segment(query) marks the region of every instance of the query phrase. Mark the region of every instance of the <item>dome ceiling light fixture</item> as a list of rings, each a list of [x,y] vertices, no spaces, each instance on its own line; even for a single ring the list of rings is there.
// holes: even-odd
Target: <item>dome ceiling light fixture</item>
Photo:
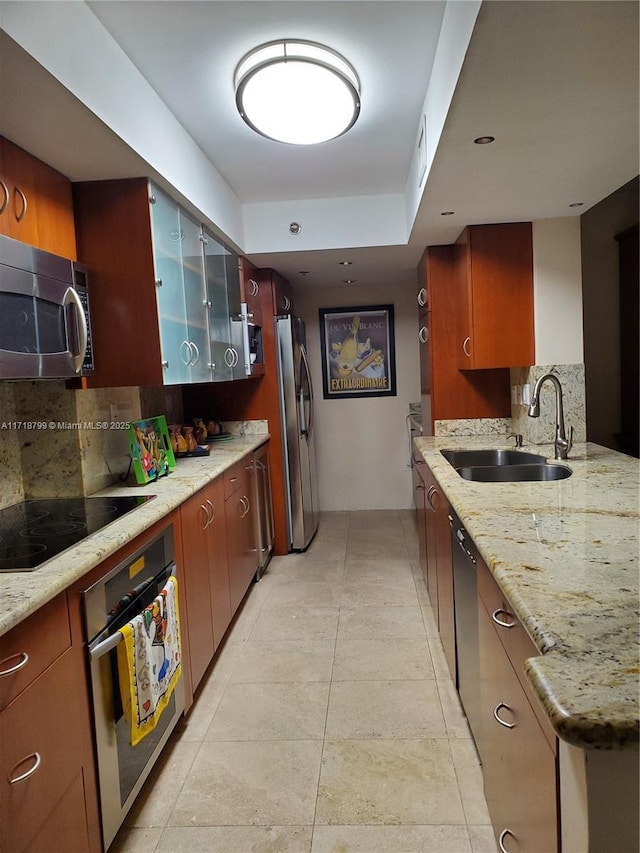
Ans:
[[[321,44],[300,39],[286,39],[265,43],[245,55],[235,70],[234,83],[237,109],[244,120],[254,131],[272,140],[297,145],[310,145],[335,139],[350,129],[357,119],[360,111],[360,82],[355,70],[340,54]]]

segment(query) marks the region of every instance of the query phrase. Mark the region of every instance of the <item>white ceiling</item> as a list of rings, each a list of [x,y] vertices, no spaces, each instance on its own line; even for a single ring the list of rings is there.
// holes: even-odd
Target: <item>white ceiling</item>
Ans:
[[[336,0],[236,0],[115,2],[102,0],[88,5],[197,143],[243,203],[404,193],[445,4],[434,0],[340,2]],[[453,241],[466,224],[579,215],[638,173],[638,3],[633,2],[488,1],[482,6],[408,245],[252,255],[261,266],[272,266],[301,286],[334,284],[347,277],[371,284],[412,281],[424,245]],[[355,67],[362,81],[362,110],[358,122],[346,136],[322,145],[297,148],[272,142],[252,133],[235,111],[232,82],[234,67],[246,52],[262,42],[284,36],[317,40],[343,53]],[[142,161],[86,110],[9,39],[0,37],[0,58],[12,57],[10,76],[2,63],[0,131],[76,180],[141,173]],[[497,138],[490,146],[475,146],[472,139],[487,133]],[[347,272],[335,262],[346,257],[355,261]],[[27,102],[38,105],[32,114],[24,108]],[[443,210],[455,210],[454,216],[441,217]],[[64,100],[64,122],[58,106]]]

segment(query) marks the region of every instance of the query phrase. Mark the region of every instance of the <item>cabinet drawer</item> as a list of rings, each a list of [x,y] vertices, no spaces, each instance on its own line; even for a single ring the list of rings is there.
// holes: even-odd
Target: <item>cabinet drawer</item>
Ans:
[[[251,462],[249,456],[245,459],[235,464],[224,473],[224,491],[225,499],[232,495],[244,485],[245,491],[247,487],[247,467],[251,467]]]
[[[62,594],[48,603],[18,626],[0,638],[0,710],[4,707],[32,682],[71,645],[71,640],[66,595]]]
[[[513,609],[483,561],[478,566],[478,590],[479,596],[491,620],[496,633],[506,652],[513,668],[548,740],[555,752],[556,746],[556,736],[538,698],[534,694],[524,671],[524,663],[529,658],[540,656],[540,652],[532,641],[521,623],[514,613]]]
[[[0,850],[23,850],[60,799],[60,792],[67,789],[77,775],[81,765],[81,757],[77,754],[78,733],[82,723],[81,709],[83,698],[79,682],[75,652],[70,649],[0,713],[0,812],[3,816]],[[27,776],[21,781],[9,782],[22,775]]]

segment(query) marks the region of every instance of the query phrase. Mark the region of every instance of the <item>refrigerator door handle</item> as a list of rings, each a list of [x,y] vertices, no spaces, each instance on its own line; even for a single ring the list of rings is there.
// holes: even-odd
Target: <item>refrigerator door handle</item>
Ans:
[[[300,347],[301,359],[306,375],[309,391],[309,421],[305,428],[302,433],[310,436],[313,428],[314,410],[314,406],[313,389],[309,365],[308,363],[305,346],[301,343]],[[301,394],[302,401],[304,401],[304,397],[302,393]],[[304,413],[304,406],[302,410]]]

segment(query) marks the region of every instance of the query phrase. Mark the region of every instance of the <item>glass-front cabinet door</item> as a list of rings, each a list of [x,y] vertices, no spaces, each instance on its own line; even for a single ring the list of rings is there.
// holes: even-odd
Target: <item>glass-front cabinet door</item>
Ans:
[[[209,328],[212,369],[212,378],[218,381],[231,380],[233,376],[234,364],[240,357],[234,353],[230,327],[226,272],[227,270],[226,257],[228,250],[209,232],[204,230],[204,246],[207,299],[209,303]]]
[[[161,343],[164,382],[169,385],[190,382],[190,356],[188,342],[188,328],[182,260],[182,242],[183,228],[179,205],[151,184],[150,202],[156,283],[157,304]],[[144,340],[144,323],[154,319],[140,316],[141,339]]]
[[[189,360],[189,382],[206,382],[211,378],[208,321],[208,304],[204,271],[203,245],[201,224],[181,210],[180,216],[181,226],[182,264],[187,323],[186,356]]]

